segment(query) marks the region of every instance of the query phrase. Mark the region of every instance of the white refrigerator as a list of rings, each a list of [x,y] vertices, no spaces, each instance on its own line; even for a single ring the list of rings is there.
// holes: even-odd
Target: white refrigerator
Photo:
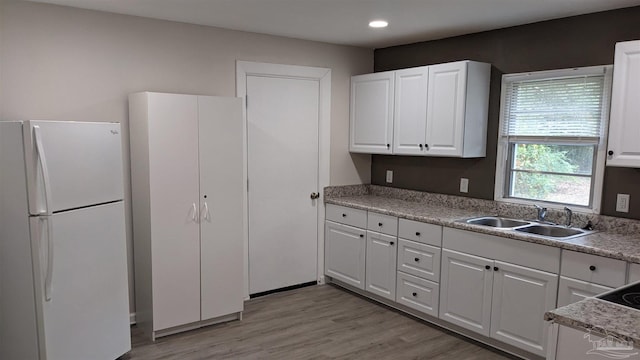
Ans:
[[[130,337],[124,209],[121,129],[119,123],[66,122],[57,121],[26,121],[22,122],[0,122],[0,360],[114,360],[131,349]]]

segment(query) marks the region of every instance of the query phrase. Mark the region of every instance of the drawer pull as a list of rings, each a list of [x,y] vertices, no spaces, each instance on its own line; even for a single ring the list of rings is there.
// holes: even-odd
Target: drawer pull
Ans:
[[[486,265],[485,268],[486,270],[490,270],[491,268],[491,266],[490,265]]]
[[[416,232],[416,234],[415,232],[416,236],[420,236],[421,235],[420,232]]]
[[[390,242],[390,245],[393,246],[395,244],[392,240],[392,242]]]
[[[589,270],[594,271],[596,270],[596,266],[592,265],[590,267],[589,265]]]
[[[500,269],[498,267],[494,267],[494,271],[498,271]]]
[[[417,297],[417,293],[415,291],[414,293],[413,291],[412,296]]]
[[[362,234],[359,235],[361,239],[362,238],[365,236]]]
[[[384,226],[383,225],[383,223],[379,222],[378,225],[380,227]]]
[[[417,257],[415,258],[414,259],[415,262],[419,262],[421,260]]]
[[[346,217],[348,215],[344,213],[343,212],[342,217]]]

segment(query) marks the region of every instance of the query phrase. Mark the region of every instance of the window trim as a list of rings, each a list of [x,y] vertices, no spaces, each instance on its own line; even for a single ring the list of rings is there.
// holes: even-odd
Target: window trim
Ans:
[[[510,74],[502,75],[499,125],[497,135],[497,146],[494,201],[526,205],[540,205],[552,209],[562,209],[566,206],[570,206],[574,211],[599,214],[601,211],[602,195],[606,155],[609,119],[611,87],[613,68],[612,64],[597,66]],[[537,200],[530,200],[505,196],[509,166],[509,138],[501,134],[505,119],[505,113],[507,86],[514,81],[545,79],[590,75],[604,73],[604,90],[608,95],[603,104],[603,117],[602,132],[596,147],[596,152],[594,156],[594,163],[595,169],[593,173],[592,200],[591,206],[584,206]],[[568,139],[558,137],[559,143]]]

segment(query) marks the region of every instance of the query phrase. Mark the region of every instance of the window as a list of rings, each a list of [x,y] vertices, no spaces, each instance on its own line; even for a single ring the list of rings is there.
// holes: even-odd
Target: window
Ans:
[[[592,67],[518,74],[503,75],[500,127],[499,131],[495,194],[497,200],[529,204],[543,202],[552,207],[573,206],[582,207],[588,211],[599,212],[600,198],[605,157],[605,144],[609,105],[612,67],[607,65]]]

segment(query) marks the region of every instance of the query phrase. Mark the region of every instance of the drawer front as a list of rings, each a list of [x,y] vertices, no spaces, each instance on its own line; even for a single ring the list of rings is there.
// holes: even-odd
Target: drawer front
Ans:
[[[397,282],[396,301],[401,304],[429,315],[436,317],[438,316],[439,288],[439,284],[400,272],[397,273]]]
[[[398,218],[393,216],[380,214],[372,212],[368,212],[368,216],[367,229],[389,235],[393,236],[397,236],[398,230]]]
[[[442,243],[442,226],[404,219],[399,219],[398,232],[398,237],[427,244],[440,247]]]
[[[557,307],[561,307],[580,301],[589,297],[593,297],[608,291],[612,290],[612,288],[565,277],[561,275],[559,283],[557,303]]]
[[[588,254],[571,251],[563,250],[562,255],[561,275],[568,277],[614,288],[619,287],[625,284],[626,274],[626,264],[624,261]]]
[[[441,250],[440,248],[411,241],[399,239],[398,258],[398,265],[397,270],[426,279],[436,282],[440,282],[440,264]]]
[[[340,206],[332,204],[327,204],[326,209],[326,219],[336,222],[352,226],[362,228],[366,228],[367,220],[367,211],[363,210]]]

